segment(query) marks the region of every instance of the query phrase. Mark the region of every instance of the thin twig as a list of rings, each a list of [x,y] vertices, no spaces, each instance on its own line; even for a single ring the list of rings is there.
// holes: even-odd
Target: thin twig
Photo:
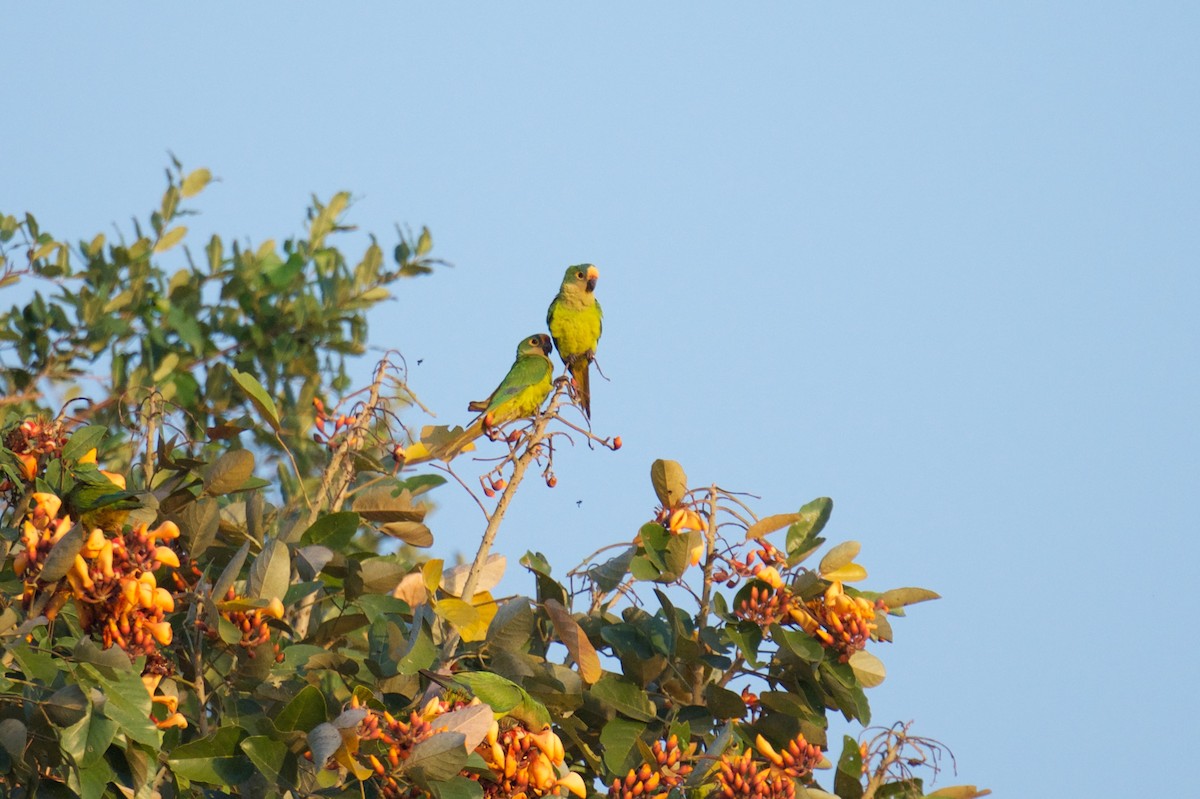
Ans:
[[[204,648],[194,641],[192,648],[192,656],[194,675],[194,686],[199,710],[197,720],[198,730],[201,737],[206,737],[208,733],[206,684],[203,669],[202,653]]]
[[[156,458],[158,423],[160,412],[157,401],[162,396],[155,388],[148,397],[145,405],[146,451],[143,465],[144,475],[144,486],[147,491],[151,490]]]
[[[306,528],[315,523],[322,510],[322,499],[330,512],[335,512],[341,508],[354,477],[353,455],[358,451],[373,420],[375,411],[380,403],[380,388],[387,375],[390,361],[385,357],[378,364],[375,375],[370,385],[368,399],[335,449],[323,474],[317,502],[310,505]],[[292,619],[292,625],[297,640],[303,639],[307,634],[316,595],[311,592],[303,598]]]
[[[718,533],[717,511],[718,489],[714,483],[709,489],[708,506],[708,522],[705,532],[705,552],[702,593],[696,617],[696,626],[698,633],[698,640],[704,641],[703,631],[708,627],[714,581],[713,574],[717,560],[716,553],[716,545]],[[703,704],[704,666],[698,662],[693,668],[692,691],[694,704]]]
[[[562,399],[561,386],[554,394],[546,411],[538,415],[528,436],[524,451],[513,462],[513,471],[494,509],[488,518],[488,523],[460,594],[464,601],[470,603],[481,574],[507,509],[530,464],[538,457],[539,447],[544,440],[546,427],[555,416]],[[443,646],[443,659],[449,659],[460,639],[458,631],[453,629],[448,635]]]
[[[452,469],[448,463],[446,464],[434,464],[434,468],[438,469],[445,472],[455,479],[471,497],[474,500],[487,520],[489,517],[488,511],[476,494],[470,488]]]

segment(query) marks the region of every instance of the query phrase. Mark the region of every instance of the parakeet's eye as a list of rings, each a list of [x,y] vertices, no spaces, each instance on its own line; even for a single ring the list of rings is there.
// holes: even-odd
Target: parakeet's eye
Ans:
[[[578,279],[584,279],[585,275],[582,271],[580,271],[576,273],[577,280]]]

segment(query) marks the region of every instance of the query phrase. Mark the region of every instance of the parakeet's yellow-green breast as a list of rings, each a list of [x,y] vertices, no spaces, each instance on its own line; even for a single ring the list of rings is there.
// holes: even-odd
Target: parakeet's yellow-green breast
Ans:
[[[536,414],[552,389],[553,366],[548,356],[552,348],[551,338],[542,332],[522,340],[517,349],[516,358],[511,368],[500,384],[486,400],[471,402],[467,409],[484,414],[478,422],[491,427]]]
[[[599,270],[592,264],[570,266],[565,273],[558,294],[550,304],[547,315],[547,324],[559,354],[572,376],[580,405],[586,416],[590,418],[589,366],[595,356],[596,348],[602,332],[602,309],[594,294]]]

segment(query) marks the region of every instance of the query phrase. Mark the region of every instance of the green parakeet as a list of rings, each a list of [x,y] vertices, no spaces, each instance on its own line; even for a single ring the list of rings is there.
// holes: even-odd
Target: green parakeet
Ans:
[[[547,324],[561,358],[572,376],[581,407],[586,417],[590,418],[589,368],[602,332],[602,309],[593,292],[598,278],[598,269],[589,263],[569,267],[565,273],[559,292],[550,305],[547,314]]]
[[[493,427],[518,419],[534,415],[541,407],[552,389],[553,365],[548,356],[552,349],[552,343],[549,335],[538,333],[523,339],[518,346],[514,363],[502,381],[486,400],[469,402],[468,410],[481,413],[480,417],[467,427],[452,449],[457,450],[482,434],[486,427]]]

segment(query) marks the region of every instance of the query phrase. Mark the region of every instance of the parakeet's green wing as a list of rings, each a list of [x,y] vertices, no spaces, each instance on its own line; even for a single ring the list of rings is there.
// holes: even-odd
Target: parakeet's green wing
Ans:
[[[498,424],[531,415],[537,411],[548,395],[552,387],[552,365],[546,357],[539,355],[525,355],[518,358],[501,383],[486,402],[485,413],[492,413],[492,424]]]
[[[553,366],[548,357],[552,344],[551,338],[542,332],[524,340],[518,345],[516,359],[499,385],[485,400],[468,403],[468,410],[479,413],[479,417],[452,441],[439,443],[435,456],[448,460],[481,435],[487,426],[495,426],[536,414],[552,390]]]

